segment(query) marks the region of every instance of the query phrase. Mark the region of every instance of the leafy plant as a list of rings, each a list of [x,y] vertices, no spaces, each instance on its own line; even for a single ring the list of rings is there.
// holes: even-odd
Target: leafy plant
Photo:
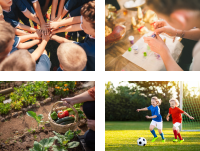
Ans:
[[[23,105],[21,101],[16,102],[18,101],[13,102],[11,104],[11,108],[13,109],[20,110],[21,109]]]
[[[28,116],[29,116],[35,119],[38,125],[38,129],[39,128],[39,124],[40,124],[44,121],[40,121],[43,119],[43,115],[41,114],[40,114],[37,116],[35,112],[31,111],[27,111],[29,112],[26,112]]]
[[[5,101],[5,96],[1,96],[1,93],[0,95],[0,103],[3,103],[4,99]]]
[[[11,104],[9,103],[3,104],[5,103],[0,103],[0,113],[3,114],[8,114],[8,113],[11,109]]]

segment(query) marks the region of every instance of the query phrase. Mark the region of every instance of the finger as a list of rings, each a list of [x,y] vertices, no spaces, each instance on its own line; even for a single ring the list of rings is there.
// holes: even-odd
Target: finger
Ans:
[[[161,34],[161,33],[165,32],[165,27],[163,27],[155,29],[155,33],[157,34]]]
[[[156,34],[158,40],[162,40],[163,41],[161,37],[160,38],[159,34]]]

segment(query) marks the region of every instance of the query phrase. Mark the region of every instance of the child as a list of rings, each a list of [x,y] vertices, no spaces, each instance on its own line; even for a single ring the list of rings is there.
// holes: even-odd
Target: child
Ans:
[[[58,47],[57,52],[58,57],[60,64],[60,69],[59,67],[58,71],[81,71],[85,68],[87,60],[87,57],[85,51],[79,46],[73,43],[63,43]]]
[[[189,117],[190,119],[194,119],[194,118],[176,106],[179,106],[179,103],[177,99],[170,99],[169,101],[170,105],[169,112],[166,118],[168,122],[169,120],[169,116],[172,115],[173,123],[173,130],[175,139],[173,139],[173,142],[177,142],[178,141],[177,138],[177,134],[179,138],[180,139],[179,143],[181,143],[185,140],[181,137],[179,130],[179,127],[182,121],[182,117],[181,115],[182,113]]]
[[[48,24],[47,23],[47,28],[49,28],[53,29],[52,34],[54,34],[60,32],[65,32],[76,31],[85,30],[83,31],[87,34],[85,38],[83,43],[79,42],[74,42],[77,44],[82,47],[85,51],[87,55],[87,60],[86,70],[91,71],[95,71],[95,1],[91,1],[87,3],[83,5],[83,6],[81,9],[81,14],[82,16],[73,17],[66,19],[63,20],[59,22],[52,22]],[[58,28],[62,26],[66,26],[67,27]]]
[[[156,142],[154,141],[158,138],[154,130],[155,127],[159,128],[158,129],[158,131],[162,138],[162,142],[165,142],[165,138],[163,133],[162,130],[163,126],[162,117],[160,113],[160,108],[158,107],[161,103],[161,100],[156,97],[152,97],[151,99],[151,103],[152,105],[148,107],[140,109],[137,109],[138,113],[140,111],[144,111],[151,110],[152,116],[146,116],[147,119],[152,119],[151,124],[150,122],[150,126],[149,128],[154,137],[152,141],[152,142]]]
[[[13,53],[8,57],[4,59],[0,65],[0,71],[35,71],[36,64],[34,59],[33,59],[31,55],[27,50],[23,49],[21,50],[19,50]]]

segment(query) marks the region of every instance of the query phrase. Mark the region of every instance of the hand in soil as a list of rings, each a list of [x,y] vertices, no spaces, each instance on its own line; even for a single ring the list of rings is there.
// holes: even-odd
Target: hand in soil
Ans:
[[[95,131],[95,120],[91,120],[87,119],[87,124],[88,128],[94,131]]]

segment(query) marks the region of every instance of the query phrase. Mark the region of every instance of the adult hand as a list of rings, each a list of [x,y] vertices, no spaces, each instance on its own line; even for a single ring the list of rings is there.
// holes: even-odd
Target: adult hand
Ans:
[[[170,36],[176,36],[176,29],[172,27],[164,20],[160,20],[158,21],[154,24],[155,32],[157,35],[162,34],[160,33],[165,33]]]
[[[60,100],[65,102],[62,104],[66,106],[69,108],[70,108],[69,104],[73,106],[74,104],[73,100],[71,99],[73,98],[65,98]]]
[[[87,119],[87,124],[88,128],[94,131],[95,131],[95,120],[91,120]]]
[[[169,52],[169,50],[165,43],[159,35],[157,33],[156,37],[158,38],[146,37],[144,37],[144,42],[148,44],[152,52],[153,51],[157,53],[162,56]]]

